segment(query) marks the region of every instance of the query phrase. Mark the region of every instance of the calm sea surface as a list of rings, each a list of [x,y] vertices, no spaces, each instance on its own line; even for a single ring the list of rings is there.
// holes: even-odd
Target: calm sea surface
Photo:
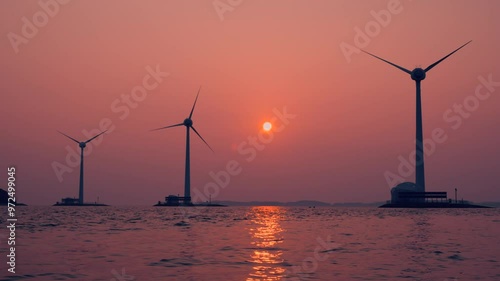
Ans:
[[[7,273],[7,225],[5,211],[2,212],[0,237],[1,243],[1,280],[97,280],[116,281],[139,280],[233,280],[237,281],[268,280],[500,280],[500,209],[428,209],[322,208],[266,207],[184,208],[125,207],[17,207],[18,224],[16,230],[16,276]]]

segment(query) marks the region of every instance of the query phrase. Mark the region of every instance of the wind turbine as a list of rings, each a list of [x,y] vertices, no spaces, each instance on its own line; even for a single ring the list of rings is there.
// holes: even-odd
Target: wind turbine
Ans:
[[[423,69],[419,67],[411,71],[379,57],[363,50],[360,50],[365,53],[385,62],[409,74],[410,74],[412,80],[414,80],[416,84],[416,153],[415,158],[416,168],[416,186],[418,191],[425,192],[424,158],[422,119],[421,98],[421,81],[426,78],[426,73],[450,56],[471,42],[472,39],[455,50],[439,60],[434,63]]]
[[[81,142],[59,131],[58,132],[63,135],[77,143],[78,143],[81,150],[80,172],[79,193],[79,203],[81,206],[84,202],[84,178],[83,180],[84,172],[83,166],[84,164],[84,152],[83,154],[84,148],[85,148],[87,143],[91,142],[93,140],[106,132],[107,132],[107,130],[103,132],[102,132],[86,141]]]
[[[185,172],[185,176],[184,199],[184,205],[192,205],[191,201],[190,190],[190,129],[192,129],[199,137],[209,148],[213,153],[213,150],[193,126],[192,116],[194,111],[195,107],[201,88],[200,86],[195,100],[191,111],[188,117],[181,123],[160,128],[151,130],[152,131],[160,130],[175,127],[182,126],[186,126],[186,149]]]

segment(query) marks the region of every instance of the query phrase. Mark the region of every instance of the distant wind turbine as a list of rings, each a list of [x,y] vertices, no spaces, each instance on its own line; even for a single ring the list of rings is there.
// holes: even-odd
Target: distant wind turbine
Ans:
[[[91,142],[93,140],[106,132],[107,132],[107,130],[103,132],[102,132],[86,141],[81,142],[59,131],[58,132],[63,135],[77,143],[78,143],[81,150],[80,172],[79,193],[79,204],[83,204],[84,202],[84,167],[84,152],[83,154],[84,148],[85,148],[87,143]]]
[[[363,52],[387,63],[409,74],[410,74],[412,80],[414,80],[416,84],[416,153],[415,158],[416,168],[416,184],[418,190],[425,193],[424,157],[422,120],[421,97],[421,81],[426,78],[426,73],[450,56],[471,42],[471,40],[458,48],[452,52],[441,59],[430,65],[424,69],[420,68],[416,68],[412,71],[404,68],[377,56],[362,50]]]
[[[201,88],[200,86],[195,100],[191,111],[188,117],[181,123],[160,128],[151,130],[152,131],[160,130],[169,128],[173,127],[184,126],[186,127],[186,149],[185,172],[185,178],[184,199],[184,205],[192,205],[190,193],[190,130],[191,128],[208,147],[213,153],[213,150],[198,132],[193,126],[192,116],[194,111],[195,107]]]

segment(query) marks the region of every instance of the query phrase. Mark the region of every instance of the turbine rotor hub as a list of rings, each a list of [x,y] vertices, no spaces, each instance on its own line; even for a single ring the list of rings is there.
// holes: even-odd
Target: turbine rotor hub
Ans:
[[[417,81],[425,80],[426,76],[425,70],[424,70],[421,68],[415,68],[411,73],[411,79]]]
[[[190,127],[193,125],[193,121],[189,118],[186,118],[183,123],[185,125],[183,126]]]
[[[85,148],[86,147],[86,143],[84,142],[80,142],[79,145],[80,148]]]

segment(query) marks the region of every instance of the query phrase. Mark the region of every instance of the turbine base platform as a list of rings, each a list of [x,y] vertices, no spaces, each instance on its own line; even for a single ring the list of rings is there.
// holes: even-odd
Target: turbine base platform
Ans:
[[[64,198],[59,202],[55,202],[57,203],[52,206],[110,206],[108,205],[96,202],[79,203],[79,199],[75,198],[71,198],[67,197],[69,198]]]
[[[182,197],[174,195],[170,195],[166,197],[164,202],[158,201],[159,202],[153,206],[162,207],[226,207],[226,205],[219,204],[210,202],[194,204],[191,200],[191,197]]]
[[[182,205],[183,204],[177,205],[171,205],[167,204],[164,202],[160,202],[152,206],[157,207],[227,207],[227,205],[218,204],[214,203],[202,203],[198,204]]]
[[[383,205],[379,206],[379,208],[493,208],[491,207],[485,206],[472,204],[468,203],[464,203],[432,202],[407,202],[403,203],[387,203]]]
[[[98,203],[91,203],[75,204],[66,204],[57,202],[56,204],[52,205],[53,206],[78,206],[76,207],[81,206],[109,206],[109,205]]]

